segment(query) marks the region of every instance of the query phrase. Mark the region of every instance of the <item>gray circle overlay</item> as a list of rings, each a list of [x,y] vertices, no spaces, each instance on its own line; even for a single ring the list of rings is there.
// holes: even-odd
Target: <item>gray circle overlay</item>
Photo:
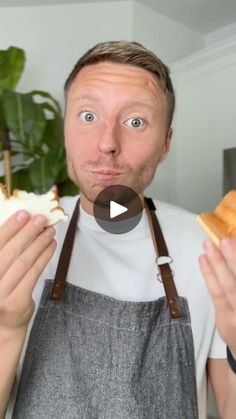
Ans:
[[[123,234],[129,232],[136,227],[140,220],[142,216],[143,206],[142,202],[137,193],[132,189],[124,185],[111,185],[100,192],[96,198],[93,208],[94,217],[99,226],[104,230],[112,234]],[[115,218],[110,218],[110,209],[111,201],[112,201],[127,208],[127,211],[114,217]]]

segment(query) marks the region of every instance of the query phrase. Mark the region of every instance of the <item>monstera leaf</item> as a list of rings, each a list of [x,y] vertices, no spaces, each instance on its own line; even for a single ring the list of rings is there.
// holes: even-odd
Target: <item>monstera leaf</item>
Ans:
[[[21,76],[24,69],[25,63],[25,54],[23,50],[19,48],[15,47],[10,47],[6,50],[0,50],[0,140],[2,143],[3,137],[2,130],[7,129],[3,107],[2,99],[2,95],[3,89],[7,88],[11,89],[15,89],[16,86]]]
[[[2,146],[8,153],[11,148],[12,164],[12,188],[16,188],[41,193],[46,193],[55,183],[58,187],[60,196],[67,195],[73,195],[78,193],[78,189],[68,177],[64,143],[63,120],[61,108],[59,103],[50,93],[39,90],[34,90],[28,93],[21,93],[14,91],[24,69],[25,63],[25,54],[21,48],[11,47],[6,50],[0,50],[0,161],[3,157],[1,152]],[[0,177],[0,181],[4,183],[4,178]]]
[[[25,54],[23,50],[19,48],[11,46],[6,50],[0,50],[0,96],[4,88],[6,88],[14,90],[23,72],[25,64]]]
[[[40,146],[42,137],[46,126],[46,118],[42,108],[39,103],[35,103],[31,94],[24,94],[15,92],[5,88],[2,93],[3,103],[3,107],[8,128],[14,135],[14,136],[22,145],[24,151],[33,155],[37,155],[38,147]]]

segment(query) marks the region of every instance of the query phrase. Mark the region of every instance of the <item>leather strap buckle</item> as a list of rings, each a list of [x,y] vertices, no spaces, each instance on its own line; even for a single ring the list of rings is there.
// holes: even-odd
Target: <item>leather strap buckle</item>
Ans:
[[[157,272],[156,277],[157,275],[157,280],[161,283],[163,283],[161,271],[160,266],[165,265],[163,264],[168,264],[168,265],[172,263],[173,261],[172,257],[168,256],[157,256],[156,258]],[[174,277],[174,270],[171,269],[172,277]]]

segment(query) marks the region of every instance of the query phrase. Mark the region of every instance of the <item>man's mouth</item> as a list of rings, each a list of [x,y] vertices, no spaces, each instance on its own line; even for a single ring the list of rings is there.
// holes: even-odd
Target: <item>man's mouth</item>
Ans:
[[[98,170],[93,170],[89,172],[92,174],[93,178],[94,177],[101,180],[108,180],[113,179],[121,175],[121,173],[114,170],[108,169],[96,169]]]
[[[114,176],[122,174],[120,172],[110,169],[95,169],[97,170],[93,170],[92,173],[95,173],[105,175],[114,175]]]

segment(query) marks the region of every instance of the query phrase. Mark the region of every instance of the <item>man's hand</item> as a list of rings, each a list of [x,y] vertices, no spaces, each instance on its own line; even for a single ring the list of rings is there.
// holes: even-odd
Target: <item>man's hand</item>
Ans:
[[[52,227],[46,228],[47,221],[45,217],[40,215],[31,218],[27,212],[23,211],[19,211],[0,226],[0,369],[1,373],[0,388],[0,418],[4,417],[10,393],[14,380],[23,345],[25,340],[27,328],[33,313],[35,304],[32,298],[32,292],[39,277],[55,251],[56,243],[53,238],[55,231]]]
[[[236,240],[228,238],[224,238],[220,243],[219,249],[210,240],[206,240],[204,243],[205,254],[200,256],[199,261],[202,273],[205,278],[207,286],[212,298],[215,307],[216,319],[216,325],[221,336],[235,358],[236,358]]]
[[[41,215],[34,216],[32,219],[26,211],[19,211],[5,222],[0,228],[0,330],[8,332],[27,327],[34,310],[34,303],[32,297],[32,293],[36,283],[40,275],[52,256],[56,247],[56,243],[53,238],[55,231],[53,227],[45,228],[47,222],[45,217]]]

